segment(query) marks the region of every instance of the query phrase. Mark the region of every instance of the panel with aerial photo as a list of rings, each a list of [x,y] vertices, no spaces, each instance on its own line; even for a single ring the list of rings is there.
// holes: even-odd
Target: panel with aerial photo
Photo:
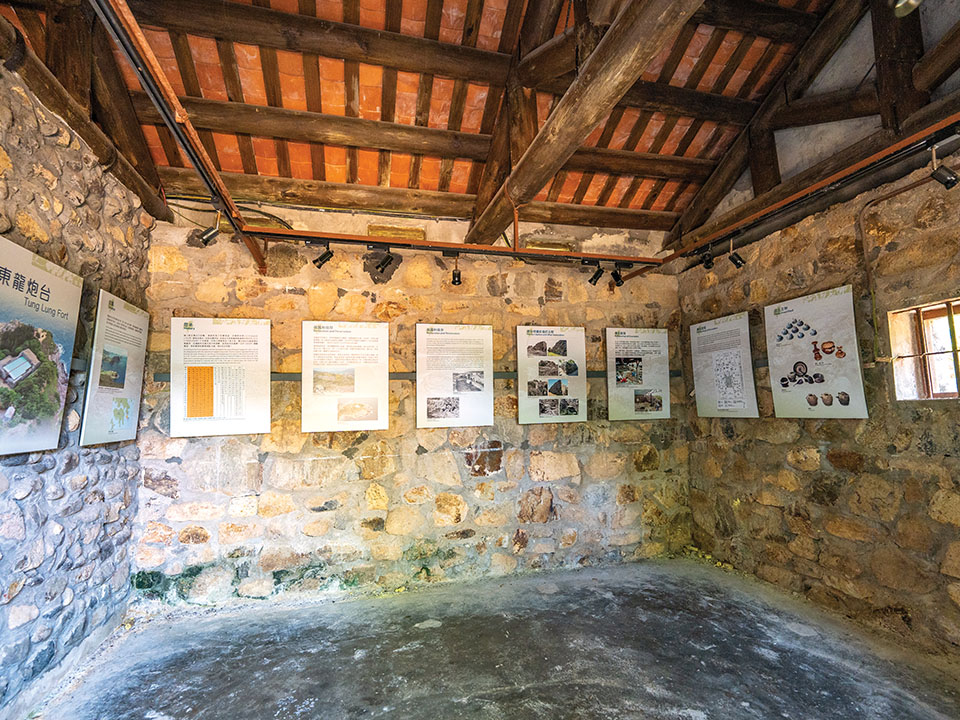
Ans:
[[[374,397],[362,398],[349,396],[337,398],[337,420],[343,422],[370,421],[376,421],[378,418],[378,399]]]
[[[0,455],[54,448],[58,443],[77,323],[82,279],[5,239],[0,238]]]
[[[351,367],[336,368],[332,367],[313,368],[313,392],[318,395],[341,394],[347,394],[355,392],[355,369]]]

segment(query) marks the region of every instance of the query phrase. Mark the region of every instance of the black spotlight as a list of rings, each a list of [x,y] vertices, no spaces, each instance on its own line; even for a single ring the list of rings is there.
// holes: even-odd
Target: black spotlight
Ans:
[[[611,273],[611,277],[618,288],[624,284],[624,280],[621,273],[619,268],[615,268]]]
[[[206,247],[214,241],[219,234],[219,229],[221,214],[218,210],[216,221],[211,227],[207,228],[200,234],[199,239],[202,245]]]
[[[388,250],[381,260],[376,266],[377,272],[381,274],[391,265],[394,260],[394,257]]]
[[[320,269],[330,260],[333,258],[334,254],[327,246],[326,250],[317,257],[312,261],[316,268]]]
[[[729,256],[730,261],[738,270],[746,265],[746,261],[736,252],[732,252]]]
[[[931,177],[940,183],[948,190],[952,189],[960,183],[960,175],[950,168],[944,165],[941,165],[931,172]]]
[[[451,284],[454,286],[460,286],[462,283],[461,272],[459,269],[453,269],[452,274]]]
[[[597,284],[604,273],[604,269],[598,266],[596,270],[593,274],[588,281],[591,285],[597,285]]]
[[[714,259],[711,253],[708,251],[701,254],[700,261],[703,266],[706,270],[711,270],[714,266]]]

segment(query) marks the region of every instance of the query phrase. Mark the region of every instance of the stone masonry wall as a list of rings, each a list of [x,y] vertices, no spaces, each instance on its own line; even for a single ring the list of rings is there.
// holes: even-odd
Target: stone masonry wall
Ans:
[[[299,382],[272,382],[273,426],[272,434],[175,440],[169,437],[169,385],[148,381],[139,442],[144,470],[137,524],[137,586],[145,595],[175,602],[215,602],[238,596],[255,597],[356,586],[394,590],[412,583],[640,558],[678,550],[690,541],[685,440],[678,419],[648,424],[606,421],[605,380],[590,380],[589,423],[518,426],[514,381],[497,380],[494,427],[418,431],[415,426],[415,384],[405,379],[391,381],[391,425],[388,431],[301,434]],[[152,316],[148,373],[168,371],[170,316],[218,316],[272,319],[273,371],[300,372],[301,321],[311,319],[389,321],[392,372],[413,372],[416,322],[493,324],[495,371],[516,369],[515,328],[518,324],[586,325],[589,370],[604,370],[602,338],[606,325],[677,327],[676,278],[658,276],[618,288],[611,283],[589,286],[586,269],[461,258],[462,286],[449,285],[452,263],[436,255],[405,252],[383,277],[371,278],[372,262],[361,253],[335,247],[336,257],[319,271],[309,262],[319,251],[288,245],[271,245],[268,277],[259,277],[245,248],[224,236],[208,248],[198,247],[184,229],[166,226],[155,231],[150,257],[149,309]],[[683,397],[679,377],[674,388],[675,401]]]
[[[68,408],[58,450],[0,457],[0,716],[13,711],[13,698],[61,661],[88,636],[109,630],[127,605],[132,552],[128,553],[139,471],[138,450],[133,443],[79,449],[79,420],[85,376],[74,372],[68,391]],[[9,73],[0,70],[0,234],[85,278],[76,356],[87,359],[98,288],[103,287],[133,303],[144,305],[146,247],[153,220],[139,208],[139,200],[102,169],[82,142]]]
[[[770,378],[765,366],[756,371],[761,418],[757,420],[716,420],[692,418],[693,441],[690,446],[690,481],[695,543],[725,561],[832,608],[900,633],[917,646],[957,652],[960,648],[960,410],[957,400],[913,402],[896,401],[890,363],[874,363],[874,336],[863,254],[856,241],[855,217],[866,201],[928,173],[924,171],[811,217],[739,251],[749,264],[739,272],[722,256],[710,272],[699,266],[681,274],[679,284],[683,316],[683,355],[689,357],[689,324],[745,310],[750,313],[754,357],[766,365],[762,306],[852,282],[870,420],[794,420],[773,418]],[[886,312],[960,295],[960,194],[933,183],[875,207],[865,215],[866,253],[875,274],[880,357],[891,355]],[[688,358],[684,370],[692,385]]]

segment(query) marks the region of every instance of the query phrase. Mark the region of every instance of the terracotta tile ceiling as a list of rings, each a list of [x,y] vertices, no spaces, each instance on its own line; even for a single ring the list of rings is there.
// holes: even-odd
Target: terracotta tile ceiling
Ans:
[[[173,86],[181,96],[305,111],[490,135],[503,89],[476,82],[402,71],[348,60],[260,47],[255,43],[227,43],[226,53],[214,38],[196,36],[145,25],[145,34]],[[325,145],[205,130],[200,134],[220,170],[227,172],[475,194],[482,170],[481,160],[419,156],[370,148]],[[498,52],[514,53],[520,24],[516,5],[526,0],[234,0],[239,3],[381,30],[392,29],[405,35]],[[799,48],[795,44],[691,22],[643,73],[642,80],[753,101],[762,99]],[[586,146],[718,161],[743,126],[620,105],[590,134]],[[682,212],[698,190],[699,182],[569,170],[560,172],[540,192],[536,200],[650,210]],[[164,127],[145,123],[142,128],[156,166],[184,167],[184,161]],[[778,5],[821,15],[830,0],[781,0]],[[537,121],[542,126],[559,95],[537,91]],[[565,0],[554,33],[558,35],[575,24],[570,0]],[[141,90],[132,70],[117,52],[117,60],[131,92]],[[384,88],[388,78],[395,86],[395,102],[385,109]],[[0,14],[19,26],[16,9],[0,5]],[[319,78],[319,94],[307,85],[309,77]],[[228,90],[232,80],[238,81],[240,97]],[[392,10],[392,28],[386,27]]]

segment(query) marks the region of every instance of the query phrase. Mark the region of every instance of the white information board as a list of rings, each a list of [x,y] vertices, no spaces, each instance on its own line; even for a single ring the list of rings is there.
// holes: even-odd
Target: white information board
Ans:
[[[89,367],[80,440],[82,446],[129,440],[136,438],[150,315],[147,312],[101,289],[99,294],[91,357]]]
[[[388,429],[389,423],[389,323],[305,321],[302,326],[302,432],[310,432]]]
[[[518,379],[517,377],[519,424],[570,422],[578,422],[587,420],[587,389],[584,327],[571,327],[517,326]]]
[[[608,420],[642,420],[665,419],[670,417],[670,388],[668,332],[664,329],[618,328],[606,328],[606,339],[608,394]]]
[[[417,428],[484,426],[493,425],[493,347],[492,325],[416,324],[416,368]]]
[[[171,318],[171,437],[182,437],[270,433],[270,320],[252,319]]]
[[[83,279],[0,236],[0,455],[51,449],[58,446],[76,332]]]
[[[845,286],[765,307],[765,328],[775,413],[777,417],[868,418],[864,392],[854,314],[852,285]]]
[[[702,417],[731,417],[754,418],[759,417],[755,387],[750,344],[748,314],[744,312],[694,325],[690,328],[696,402],[698,415]]]

